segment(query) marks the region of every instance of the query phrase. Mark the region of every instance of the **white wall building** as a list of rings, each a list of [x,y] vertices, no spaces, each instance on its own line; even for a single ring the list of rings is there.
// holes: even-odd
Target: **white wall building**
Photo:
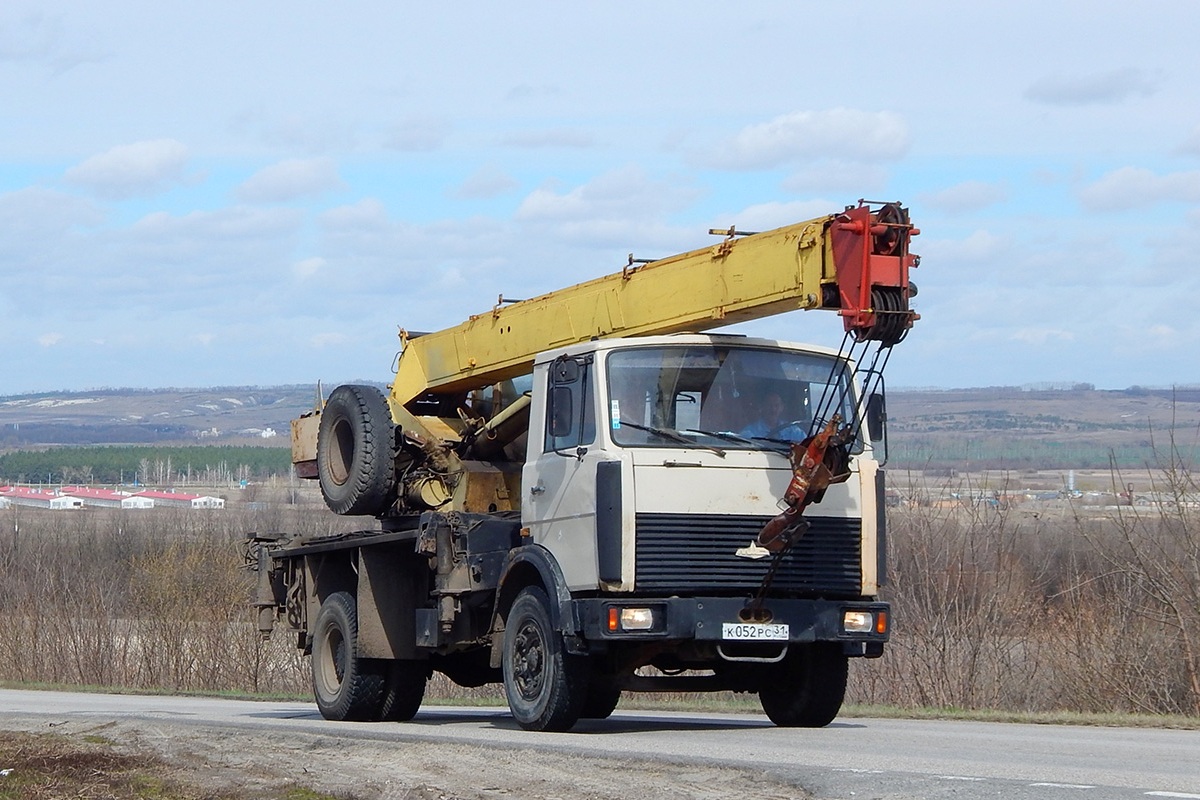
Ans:
[[[196,509],[224,509],[225,499],[208,496],[203,496],[186,493],[169,491],[146,490],[132,496],[149,499],[157,506],[189,507]]]
[[[59,495],[53,490],[22,487],[6,487],[3,496],[13,505],[60,510],[82,509],[84,504],[81,499],[67,495]]]

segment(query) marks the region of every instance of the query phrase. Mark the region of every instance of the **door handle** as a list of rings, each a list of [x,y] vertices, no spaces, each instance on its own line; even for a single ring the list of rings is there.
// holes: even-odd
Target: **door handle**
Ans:
[[[536,496],[544,494],[546,490],[546,488],[540,480],[539,482],[530,488],[530,495]]]

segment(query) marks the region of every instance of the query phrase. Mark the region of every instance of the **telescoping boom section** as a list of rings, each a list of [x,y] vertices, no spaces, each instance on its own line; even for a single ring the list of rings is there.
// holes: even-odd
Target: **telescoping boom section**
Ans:
[[[712,246],[645,263],[631,262],[620,272],[523,301],[497,304],[490,313],[475,315],[458,325],[431,334],[401,334],[404,344],[390,398],[393,407],[405,406],[428,392],[448,395],[530,373],[536,353],[590,339],[705,331],[717,327],[800,309],[827,309],[842,315],[846,331],[858,341],[876,340],[886,346],[899,341],[918,316],[909,309],[909,269],[918,265],[918,257],[909,253],[909,238],[918,233],[899,203],[861,203],[842,211],[766,232],[752,233],[731,229],[709,231],[724,238]]]

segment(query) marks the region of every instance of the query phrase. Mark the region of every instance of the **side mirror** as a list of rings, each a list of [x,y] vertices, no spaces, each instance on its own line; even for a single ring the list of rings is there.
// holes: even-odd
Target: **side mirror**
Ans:
[[[579,379],[581,371],[579,363],[573,359],[563,356],[555,360],[551,368],[552,382],[555,386],[571,384],[575,382]]]
[[[886,422],[887,418],[885,398],[883,394],[877,392],[870,395],[867,402],[866,419],[869,439],[874,443],[884,441],[886,434]]]
[[[554,386],[551,391],[549,399],[549,432],[552,437],[557,438],[567,437],[571,434],[573,417],[572,410],[573,403],[572,398],[573,394],[570,386]]]

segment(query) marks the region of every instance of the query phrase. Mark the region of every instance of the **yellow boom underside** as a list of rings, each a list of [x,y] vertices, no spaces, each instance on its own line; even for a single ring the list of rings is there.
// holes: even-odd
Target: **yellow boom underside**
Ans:
[[[393,407],[402,406],[429,391],[448,393],[484,386],[530,372],[537,352],[596,338],[694,332],[795,310],[821,306],[821,283],[834,280],[832,255],[827,231],[832,215],[762,233],[728,238],[714,246],[631,267],[623,271],[478,315],[455,327],[406,340],[390,395]]]

